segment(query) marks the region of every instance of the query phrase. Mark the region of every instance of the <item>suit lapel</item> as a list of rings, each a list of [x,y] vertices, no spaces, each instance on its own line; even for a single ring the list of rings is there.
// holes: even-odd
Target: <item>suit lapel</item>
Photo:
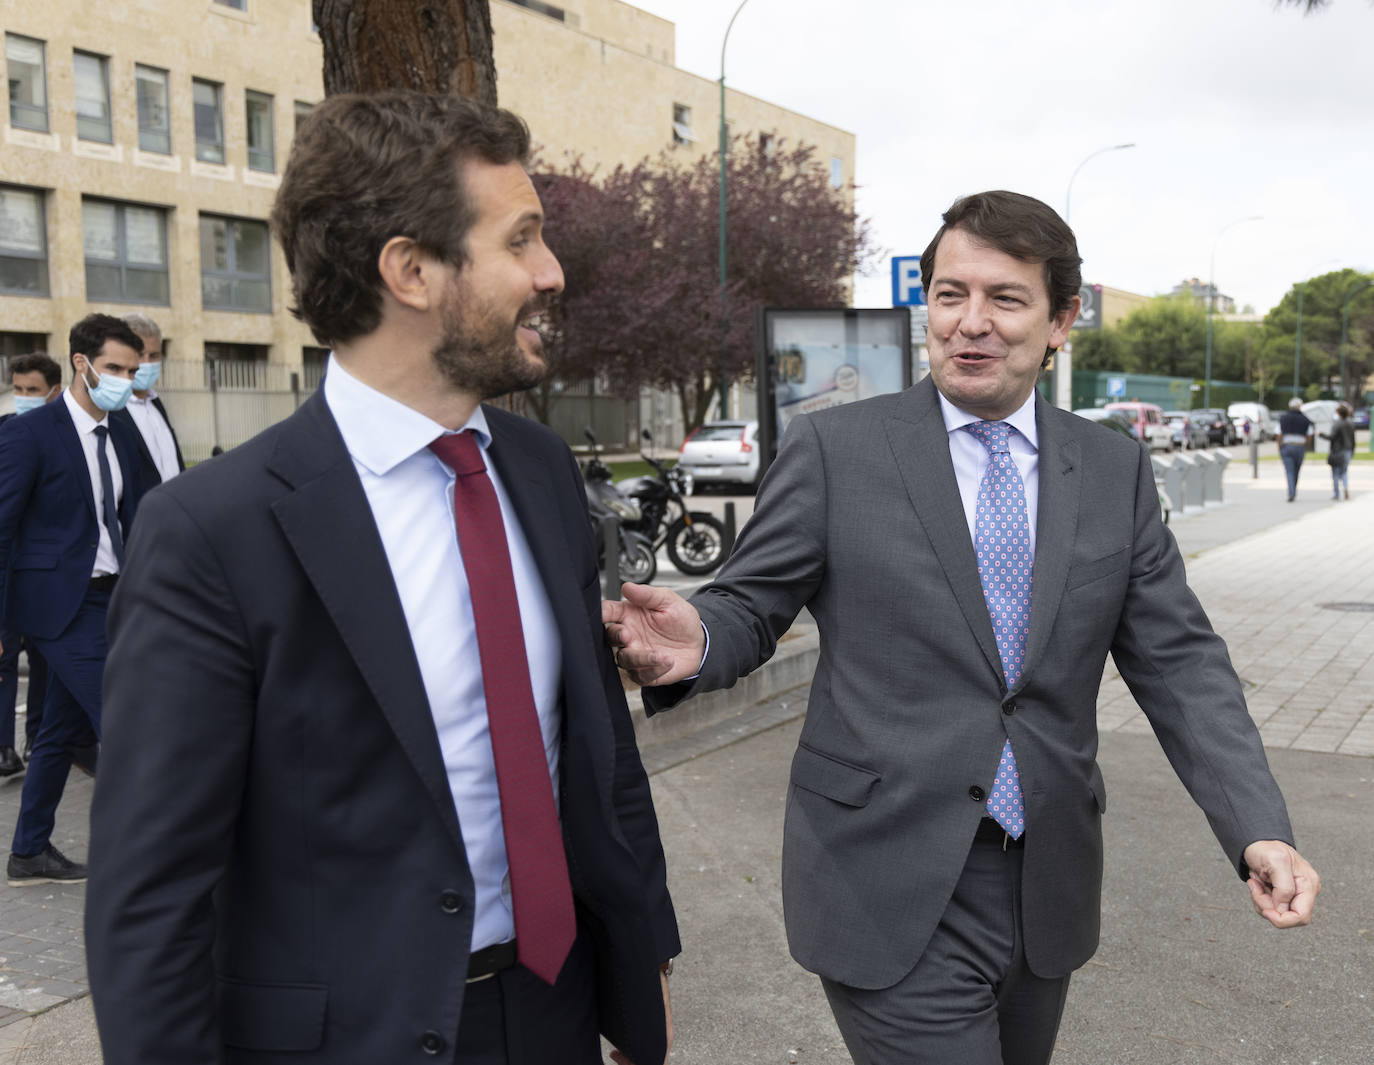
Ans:
[[[161,398],[155,395],[151,401],[153,405],[159,413],[167,427],[173,441],[179,471],[184,472],[185,465],[174,428],[173,428]]]
[[[80,437],[64,399],[58,398],[51,406],[58,408],[54,416],[57,423],[57,435],[71,465],[91,517],[98,525],[101,519],[96,509],[90,471]]]
[[[1043,398],[1036,397],[1038,452],[1038,507],[1035,556],[1032,577],[1032,602],[1023,679],[1031,673],[1039,657],[1044,653],[1061,601],[1077,530],[1081,482],[1080,443],[1065,433],[1058,419],[1050,416]]]
[[[950,455],[948,436],[933,383],[928,377],[902,395],[896,410],[886,423],[889,442],[910,501],[928,537],[961,610],[990,667],[1001,677],[1001,662],[982,589],[977,562]]]
[[[433,720],[402,606],[375,522],[355,468],[321,393],[315,394],[285,424],[268,468],[292,489],[271,505],[276,519],[369,688],[459,846],[463,843]]]

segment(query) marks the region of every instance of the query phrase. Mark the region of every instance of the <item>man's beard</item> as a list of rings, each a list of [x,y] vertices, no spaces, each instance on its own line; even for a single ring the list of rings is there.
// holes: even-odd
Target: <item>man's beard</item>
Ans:
[[[443,335],[431,354],[438,369],[457,389],[477,395],[484,400],[532,387],[542,381],[548,372],[548,366],[542,355],[532,356],[520,347],[516,334],[516,322],[502,323],[498,315],[487,307],[471,306],[463,284],[455,280],[445,297],[442,313]],[[547,297],[537,297],[520,310],[517,322],[548,305]]]

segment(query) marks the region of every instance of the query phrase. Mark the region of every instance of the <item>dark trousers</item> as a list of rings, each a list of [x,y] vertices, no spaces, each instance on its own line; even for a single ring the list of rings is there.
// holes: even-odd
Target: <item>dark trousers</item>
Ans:
[[[575,1065],[598,1065],[602,1062],[596,1015],[595,977],[591,951],[584,937],[579,936],[556,984],[551,987],[519,965],[466,986],[454,1058],[455,1065]]]
[[[1070,978],[1044,979],[1030,972],[1024,958],[1021,925],[1021,872],[1023,851],[1015,847],[1004,850],[999,842],[974,842],[959,881],[933,938],[914,969],[891,989],[863,990],[821,980],[854,1065],[1045,1065],[1050,1061]]]
[[[74,751],[90,727],[98,741],[100,735],[101,685],[107,650],[105,626],[110,596],[109,590],[89,589],[76,615],[61,636],[50,640],[31,639],[48,664],[48,685],[40,728],[35,738],[22,793],[20,809],[11,850],[15,855],[32,856],[44,850],[50,839]]]
[[[15,737],[16,708],[18,684],[18,659],[20,648],[20,637],[9,625],[0,624],[0,670],[0,748],[16,746]]]
[[[46,661],[31,640],[24,638],[23,643],[24,651],[28,661],[29,673],[26,703],[25,734],[26,741],[30,747],[36,739],[42,720],[42,709],[46,698],[48,670]],[[87,723],[86,729],[88,738],[85,743],[95,743],[94,736]]]

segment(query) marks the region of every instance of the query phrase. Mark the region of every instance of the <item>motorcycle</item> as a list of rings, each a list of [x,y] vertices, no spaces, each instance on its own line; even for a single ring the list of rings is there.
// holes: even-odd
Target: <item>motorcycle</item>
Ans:
[[[656,547],[651,540],[636,529],[643,519],[642,511],[637,503],[619,491],[613,483],[610,469],[601,461],[594,436],[589,427],[585,432],[592,445],[592,454],[582,470],[587,492],[588,508],[594,530],[598,530],[606,517],[615,517],[619,538],[618,573],[621,580],[641,584],[651,583],[657,571]],[[598,557],[599,567],[605,568],[605,557]],[[597,541],[600,550],[601,541],[598,534]]]
[[[719,520],[707,512],[688,510],[685,499],[693,488],[691,473],[676,467],[670,468],[642,451],[640,457],[652,467],[656,475],[630,478],[613,486],[621,497],[637,504],[641,518],[628,524],[627,529],[649,539],[654,550],[665,546],[670,562],[686,576],[705,576],[721,566],[728,546],[725,528]],[[641,434],[647,445],[652,445],[652,435],[646,429]],[[594,435],[586,430],[595,455],[596,443]],[[600,464],[608,478],[610,471]]]

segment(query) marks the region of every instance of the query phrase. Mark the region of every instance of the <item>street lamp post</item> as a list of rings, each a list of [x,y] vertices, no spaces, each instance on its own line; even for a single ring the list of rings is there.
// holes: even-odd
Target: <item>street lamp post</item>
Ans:
[[[1217,247],[1221,238],[1229,229],[1244,223],[1260,220],[1263,216],[1256,215],[1235,220],[1222,227],[1214,239],[1209,274],[1206,329],[1206,342],[1204,380],[1204,408],[1210,408],[1210,393],[1213,339],[1213,317],[1216,299],[1215,272],[1215,262]]]
[[[719,87],[719,204],[718,257],[720,312],[719,417],[728,418],[728,316],[727,283],[728,251],[727,225],[727,135],[725,98],[725,56],[729,35],[735,21],[748,0],[741,0],[728,25],[722,42]]]
[[[1055,359],[1052,388],[1054,404],[1072,408],[1072,339],[1067,339]],[[1064,222],[1069,225],[1071,220],[1071,197],[1073,184],[1079,172],[1087,162],[1098,156],[1110,152],[1132,148],[1136,145],[1132,142],[1104,147],[1091,153],[1080,162],[1071,175],[1066,192]]]
[[[1349,398],[1347,379],[1348,308],[1354,297],[1364,290],[1374,285],[1374,280],[1367,280],[1351,289],[1343,301],[1341,314],[1342,326],[1340,348],[1340,362],[1341,402],[1347,402]]]

